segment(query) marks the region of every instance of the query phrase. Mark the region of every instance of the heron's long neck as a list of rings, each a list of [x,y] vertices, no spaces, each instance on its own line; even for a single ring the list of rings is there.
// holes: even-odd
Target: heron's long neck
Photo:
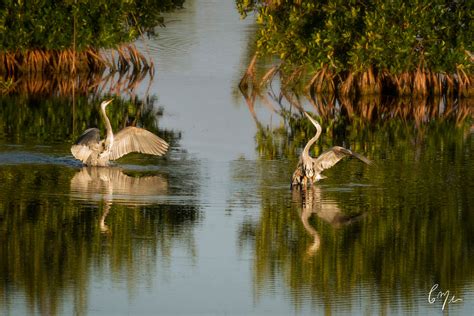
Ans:
[[[112,144],[114,139],[112,127],[109,119],[107,116],[105,109],[105,107],[102,107],[102,112],[106,127],[107,135],[106,133],[105,143],[109,145],[110,147]]]
[[[311,147],[319,138],[321,134],[321,127],[318,123],[318,125],[315,125],[317,132],[315,136],[311,139],[308,142],[304,148],[302,154],[308,157],[310,156],[309,153],[309,151]]]

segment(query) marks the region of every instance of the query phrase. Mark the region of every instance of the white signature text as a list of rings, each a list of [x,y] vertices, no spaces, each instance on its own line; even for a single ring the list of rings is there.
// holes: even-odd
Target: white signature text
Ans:
[[[428,303],[433,304],[437,301],[441,301],[443,302],[442,309],[444,311],[446,306],[452,303],[462,302],[463,300],[460,298],[456,298],[456,296],[452,294],[451,294],[449,290],[443,291],[440,289],[438,284],[434,284],[431,289],[428,296]]]

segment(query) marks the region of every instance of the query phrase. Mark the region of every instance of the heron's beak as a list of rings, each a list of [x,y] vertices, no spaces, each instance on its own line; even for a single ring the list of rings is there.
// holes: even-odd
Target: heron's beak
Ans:
[[[312,118],[307,112],[304,112],[304,113],[309,120],[311,121],[314,126],[320,125],[317,121]]]
[[[106,107],[106,106],[112,102],[113,100],[114,99],[109,99],[111,100],[104,101],[100,104],[102,105],[100,105],[104,112]]]

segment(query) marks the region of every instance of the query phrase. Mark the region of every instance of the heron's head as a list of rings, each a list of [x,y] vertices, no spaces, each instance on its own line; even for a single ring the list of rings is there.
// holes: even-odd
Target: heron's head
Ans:
[[[110,100],[103,101],[101,104],[101,107],[104,111],[106,107],[106,106],[110,104],[113,100],[114,99],[110,99]]]
[[[312,123],[317,129],[318,127],[321,128],[320,124],[314,119],[306,112],[303,113],[306,115],[306,116]]]

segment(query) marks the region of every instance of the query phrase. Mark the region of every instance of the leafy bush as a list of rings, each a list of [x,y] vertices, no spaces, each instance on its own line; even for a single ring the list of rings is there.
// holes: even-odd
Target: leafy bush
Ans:
[[[257,11],[257,22],[260,27],[257,45],[259,53],[265,55],[277,55],[284,61],[294,65],[310,64],[318,70],[324,65],[329,65],[336,71],[348,70],[358,72],[367,70],[371,67],[396,73],[414,71],[421,66],[439,72],[453,72],[460,68],[472,71],[472,61],[468,53],[473,51],[474,25],[472,17],[474,1],[430,1],[424,0],[407,2],[399,0],[391,1],[370,0],[358,1],[335,0],[325,1],[299,0],[236,0],[240,13],[244,16],[250,11]]]
[[[100,48],[110,48],[122,43],[127,43],[133,41],[142,33],[153,34],[153,28],[164,21],[160,15],[162,11],[181,6],[185,0],[130,0],[126,1],[118,0],[82,0],[50,1],[46,0],[24,1],[5,0],[4,5],[0,7],[0,51],[35,50],[62,50],[72,48],[75,38],[76,50],[81,51],[91,47]]]

